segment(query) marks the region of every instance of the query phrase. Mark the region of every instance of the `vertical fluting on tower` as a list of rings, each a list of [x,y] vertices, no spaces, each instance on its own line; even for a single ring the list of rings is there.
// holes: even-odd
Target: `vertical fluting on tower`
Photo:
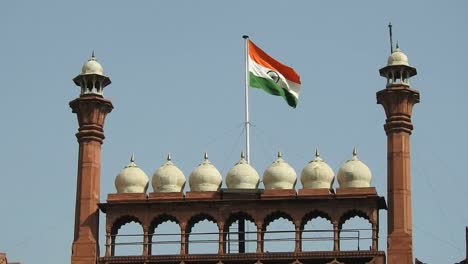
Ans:
[[[105,137],[103,128],[106,115],[113,109],[112,103],[103,97],[103,88],[110,83],[110,79],[104,75],[102,67],[96,60],[93,53],[92,57],[83,66],[81,74],[80,74],[72,80],[82,89],[79,97],[69,103],[73,113],[77,113],[79,128],[76,136],[79,144],[75,219],[74,239],[72,247],[72,251],[71,264],[95,264],[99,253],[99,216],[98,205],[100,197],[100,188],[101,146]]]
[[[409,78],[417,74],[415,69],[409,65],[407,56],[402,52],[397,45],[396,49],[390,56],[386,67],[380,69],[380,75],[387,79],[387,83],[386,88],[377,93],[377,103],[383,106],[387,117],[384,129],[387,135],[387,183],[388,217],[387,258],[389,264],[400,264],[413,263],[412,221],[411,190],[410,147],[410,138],[413,128],[411,118],[413,106],[419,102],[419,92],[411,88],[409,84]]]

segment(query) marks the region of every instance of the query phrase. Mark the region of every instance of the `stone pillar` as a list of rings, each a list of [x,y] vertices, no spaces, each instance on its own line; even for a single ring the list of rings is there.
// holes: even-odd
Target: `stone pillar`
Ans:
[[[419,92],[410,88],[408,85],[400,84],[388,85],[386,89],[377,92],[377,103],[384,107],[387,119],[384,128],[387,135],[387,187],[388,209],[388,248],[387,252],[388,256],[388,263],[392,264],[396,263],[400,264],[413,263],[412,226],[411,187],[410,152],[410,136],[413,129],[413,125],[411,121],[412,110],[414,105],[419,102]]]
[[[105,255],[106,257],[111,256],[111,235],[110,231],[106,231],[106,244]]]
[[[181,232],[181,242],[180,255],[186,255],[188,252],[188,236],[186,233],[186,223],[182,223],[180,224]]]
[[[111,256],[115,256],[115,251],[116,235],[118,234],[114,233],[111,233]]]
[[[333,251],[340,251],[340,241],[339,237],[340,233],[340,230],[338,222],[333,222],[333,236],[334,242]]]
[[[302,252],[302,236],[301,227],[300,223],[295,223],[295,252]]]
[[[143,256],[148,256],[149,254],[149,235],[148,228],[144,228],[143,241]]]
[[[99,213],[97,204],[99,203],[100,193],[101,146],[105,137],[103,129],[105,117],[113,108],[112,103],[99,95],[89,94],[80,96],[80,97],[70,102],[70,106],[73,112],[77,114],[79,126],[78,132],[76,135],[79,145],[77,183],[74,238],[72,246],[72,251],[71,264],[95,264],[99,253],[98,237],[99,233]]]
[[[264,247],[263,239],[264,235],[263,234],[263,230],[262,223],[257,223],[257,246],[256,253],[263,253],[263,245]]]
[[[376,223],[372,223],[372,241],[371,250],[373,251],[377,251],[378,249],[378,228]]]
[[[153,250],[153,246],[152,241],[153,243],[154,228],[152,231],[151,229],[149,233],[148,234],[148,255],[152,255]]]
[[[224,223],[220,222],[218,223],[219,237],[219,242],[218,255],[223,255],[225,252],[225,246],[224,231]]]

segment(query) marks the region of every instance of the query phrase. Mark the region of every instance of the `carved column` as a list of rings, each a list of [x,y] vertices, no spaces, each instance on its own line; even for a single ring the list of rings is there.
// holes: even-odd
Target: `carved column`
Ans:
[[[333,223],[333,238],[334,242],[333,251],[340,251],[340,241],[339,237],[340,233],[339,223],[335,221]]]
[[[387,179],[388,211],[388,263],[413,263],[412,226],[411,187],[410,152],[410,136],[413,129],[413,125],[411,121],[412,110],[414,105],[419,102],[419,92],[406,85],[398,84],[396,85],[390,85],[385,89],[377,93],[377,102],[384,107],[387,118],[384,127],[387,137]]]
[[[300,221],[299,223],[295,223],[295,252],[301,252],[302,250],[302,237],[301,226]]]
[[[188,254],[188,235],[186,235],[186,224],[187,223],[183,222],[180,224],[181,232],[181,244],[180,255],[184,255]]]
[[[218,224],[219,236],[219,244],[218,253],[219,255],[223,255],[225,253],[224,248],[225,242],[224,237],[224,224],[223,222],[219,222]]]
[[[114,233],[111,233],[111,256],[115,256],[115,249],[116,235],[118,234]]]
[[[261,222],[256,224],[257,226],[257,247],[256,252],[259,253],[263,253],[263,244],[264,246],[263,239],[264,235],[263,234],[263,225]]]
[[[106,257],[111,256],[111,235],[110,230],[106,230],[106,242],[105,255]]]
[[[99,234],[99,213],[97,205],[100,198],[100,179],[101,157],[101,146],[105,137],[103,129],[105,117],[113,108],[112,103],[99,95],[87,94],[80,97],[70,102],[70,106],[73,112],[77,114],[79,126],[78,132],[76,135],[79,143],[78,164],[75,221],[74,239],[72,247],[72,263],[87,264],[94,264],[99,254],[98,236]]]
[[[148,227],[144,227],[143,242],[143,256],[148,256],[149,254],[149,236]]]
[[[148,255],[152,255],[153,250],[153,246],[152,242],[154,233],[154,229],[148,232]]]

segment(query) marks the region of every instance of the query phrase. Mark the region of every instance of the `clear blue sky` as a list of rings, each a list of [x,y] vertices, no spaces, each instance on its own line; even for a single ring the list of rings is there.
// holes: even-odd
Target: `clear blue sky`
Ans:
[[[467,135],[468,91],[467,71],[468,23],[467,1],[152,1],[1,1],[0,6],[0,84],[1,94],[0,167],[0,250],[8,253],[9,259],[27,263],[69,263],[73,233],[76,181],[77,145],[75,135],[78,124],[67,103],[80,94],[72,81],[94,49],[112,83],[104,92],[116,107],[105,122],[106,138],[102,155],[101,200],[114,191],[114,179],[133,151],[140,166],[149,176],[162,164],[167,153],[171,152],[174,160],[187,176],[201,161],[205,150],[224,176],[236,161],[243,146],[242,127],[243,113],[243,34],[251,35],[252,40],[272,55],[292,66],[301,74],[303,86],[297,110],[290,108],[281,98],[270,96],[259,90],[251,90],[252,148],[252,163],[261,175],[279,150],[298,173],[313,156],[315,147],[320,147],[322,156],[336,172],[351,155],[353,146],[358,146],[358,155],[373,171],[373,184],[381,195],[386,195],[386,139],[383,127],[385,117],[382,107],[376,104],[375,93],[385,87],[385,80],[379,76],[378,69],[384,66],[389,53],[387,25],[390,20],[394,26],[394,38],[418,70],[418,75],[412,79],[412,86],[421,91],[421,103],[415,107],[413,118],[415,130],[412,136],[412,189],[415,256],[430,263],[452,263],[465,257],[465,227],[468,223]],[[381,215],[381,248],[385,249],[386,215],[385,211]]]

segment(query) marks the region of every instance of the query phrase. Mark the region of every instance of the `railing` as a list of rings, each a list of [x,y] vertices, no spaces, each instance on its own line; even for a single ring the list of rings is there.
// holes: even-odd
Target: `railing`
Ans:
[[[199,232],[186,234],[176,233],[163,233],[147,234],[145,239],[145,234],[126,234],[108,235],[106,242],[106,256],[114,256],[116,246],[121,250],[126,246],[142,246],[142,255],[162,255],[152,253],[153,246],[170,245],[180,245],[180,254],[191,254],[188,249],[191,246],[199,244],[203,245],[212,244],[216,245],[215,249],[217,254],[230,254],[239,253],[240,250],[236,251],[235,246],[239,249],[241,244],[245,245],[252,244],[256,246],[254,252],[264,252],[264,246],[266,242],[277,242],[279,243],[294,242],[294,248],[293,252],[309,252],[315,250],[305,250],[303,244],[312,240],[313,242],[330,241],[333,243],[333,248],[328,251],[340,251],[340,241],[355,241],[356,250],[361,252],[361,247],[362,241],[371,241],[371,245],[368,250],[377,250],[377,237],[372,235],[369,237],[362,234],[367,233],[372,234],[373,229],[342,229],[339,232],[338,242],[337,236],[334,230],[301,230],[299,233],[293,230],[289,231],[263,231],[259,232],[255,231],[237,232]],[[119,238],[140,238],[141,241],[131,242],[115,242]],[[290,237],[267,238],[266,235],[286,236]],[[315,237],[307,237],[306,234],[319,234]],[[217,235],[217,239],[210,239],[205,237]],[[161,241],[152,241],[156,237]],[[246,239],[239,239],[240,235]],[[173,236],[174,240],[168,239]],[[195,239],[200,236],[202,239]],[[250,237],[255,237],[255,239],[249,238]]]

